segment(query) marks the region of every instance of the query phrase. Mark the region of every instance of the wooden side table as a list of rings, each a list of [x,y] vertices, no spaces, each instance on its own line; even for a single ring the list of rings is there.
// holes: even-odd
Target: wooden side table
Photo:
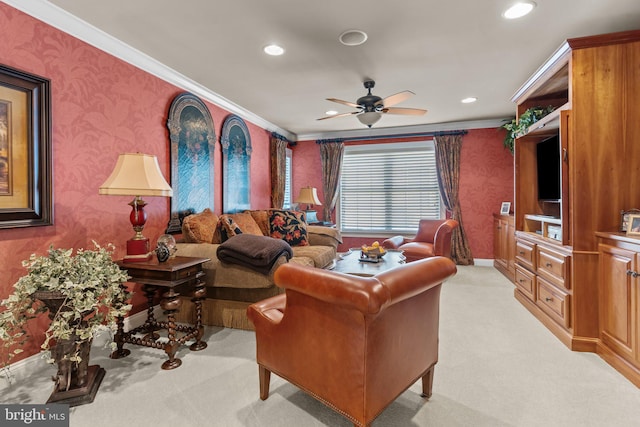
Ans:
[[[206,295],[204,283],[201,279],[204,275],[202,264],[210,260],[206,258],[176,256],[163,263],[158,262],[155,258],[147,262],[127,263],[121,260],[117,262],[121,269],[126,270],[130,277],[130,281],[142,284],[147,300],[147,319],[143,325],[128,332],[124,332],[124,323],[122,317],[117,320],[117,332],[115,336],[117,347],[110,357],[114,359],[125,357],[131,353],[122,347],[127,343],[160,349],[164,349],[169,359],[162,364],[162,369],[169,370],[181,366],[181,360],[175,357],[178,348],[189,340],[195,339],[194,343],[188,348],[193,351],[199,351],[207,347],[207,343],[201,340],[204,331],[201,312],[202,301]],[[196,317],[194,325],[176,325],[174,314],[181,306],[180,294],[175,291],[176,286],[193,283],[192,301],[195,303]],[[153,301],[156,294],[159,290],[164,290],[160,304],[167,314],[167,321],[159,321],[154,317],[153,308]],[[168,341],[159,341],[160,335],[155,332],[158,330],[167,330]],[[178,338],[177,332],[184,334]]]

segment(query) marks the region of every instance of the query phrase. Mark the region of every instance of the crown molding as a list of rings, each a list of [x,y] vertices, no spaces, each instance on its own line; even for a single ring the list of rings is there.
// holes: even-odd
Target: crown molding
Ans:
[[[119,40],[103,31],[45,0],[2,0],[7,4],[45,23],[54,27],[161,79],[215,104],[270,132],[276,132],[293,141],[298,139],[296,135],[264,119],[181,74],[144,53]]]
[[[303,141],[342,138],[346,139],[351,138],[358,138],[365,139],[369,137],[373,139],[384,137],[404,137],[419,136],[426,133],[461,130],[489,128],[498,128],[504,124],[507,118],[490,119],[449,122],[420,125],[382,128],[371,128],[317,133],[301,134],[298,135],[298,141]]]

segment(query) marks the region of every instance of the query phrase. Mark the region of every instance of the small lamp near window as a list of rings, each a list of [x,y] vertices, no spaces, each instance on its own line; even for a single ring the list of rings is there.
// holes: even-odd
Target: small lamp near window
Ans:
[[[99,188],[99,194],[110,195],[120,195],[135,196],[129,204],[132,208],[130,220],[136,235],[127,241],[127,250],[124,262],[142,262],[150,260],[151,254],[149,247],[149,239],[141,235],[148,216],[144,210],[145,203],[140,196],[159,196],[172,197],[172,189],[164,178],[160,170],[156,156],[139,153],[120,154],[113,172]]]
[[[296,203],[301,204],[306,204],[307,208],[305,211],[307,222],[310,224],[319,222],[316,211],[312,210],[314,205],[322,205],[318,198],[317,189],[313,187],[303,187],[301,189],[297,199],[296,198]]]

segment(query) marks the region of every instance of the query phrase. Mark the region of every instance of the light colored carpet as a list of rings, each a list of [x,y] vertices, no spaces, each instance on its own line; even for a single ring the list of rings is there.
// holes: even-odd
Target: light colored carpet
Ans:
[[[403,394],[373,423],[373,427],[394,426],[563,426],[637,426],[640,419],[640,390],[594,354],[572,352],[565,347],[513,298],[513,285],[492,267],[459,267],[459,273],[444,285],[442,295],[439,363],[436,367],[432,398],[428,402],[419,397],[420,383],[416,384]],[[166,359],[163,351],[127,345],[133,352],[129,357],[118,360],[108,359],[108,350],[96,344],[92,351],[92,363],[106,368],[106,376],[93,404],[71,408],[71,427],[127,425],[142,427],[187,426],[218,426],[285,427],[318,426],[347,427],[353,424],[277,376],[273,376],[269,400],[259,401],[258,370],[255,361],[255,340],[252,332],[208,327],[205,334],[209,347],[199,353],[183,348],[178,352],[184,364],[173,371],[162,371],[159,366]],[[53,367],[42,362],[37,364],[28,377],[9,387],[0,383],[0,403],[44,403],[51,392]]]

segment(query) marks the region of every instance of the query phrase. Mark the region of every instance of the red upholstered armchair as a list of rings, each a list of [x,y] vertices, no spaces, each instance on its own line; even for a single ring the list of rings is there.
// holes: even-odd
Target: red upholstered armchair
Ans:
[[[268,399],[271,372],[289,381],[347,418],[357,426],[368,426],[383,410],[416,381],[422,379],[423,397],[430,397],[435,363],[438,358],[439,301],[442,282],[456,272],[456,265],[445,257],[435,257],[396,267],[371,277],[363,277],[292,264],[281,265],[274,275],[274,282],[285,289],[285,293],[250,305],[247,312],[255,327],[261,400]]]
[[[428,220],[422,219],[419,223],[418,231],[415,237],[411,239],[406,238],[402,236],[395,236],[383,241],[382,246],[389,249],[399,249],[403,251],[408,263],[420,259],[436,256],[443,256],[451,258],[451,243],[453,230],[458,226],[458,222],[452,219],[438,220]]]

